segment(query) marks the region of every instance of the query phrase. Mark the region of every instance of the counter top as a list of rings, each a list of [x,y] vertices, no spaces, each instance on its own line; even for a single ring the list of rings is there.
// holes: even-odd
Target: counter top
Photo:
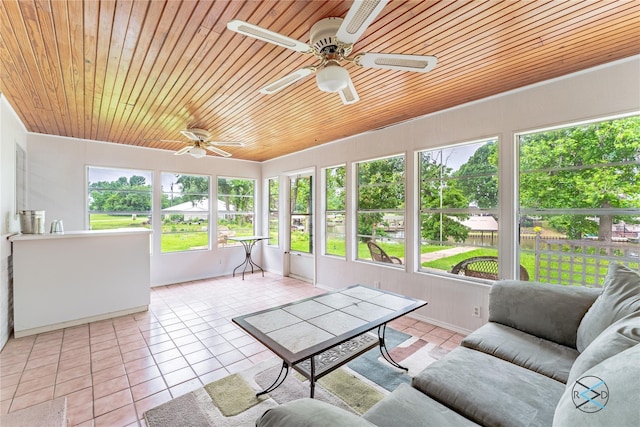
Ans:
[[[147,233],[148,234],[153,231],[150,229],[139,227],[125,228],[105,230],[86,230],[66,231],[62,233],[29,234],[18,234],[8,237],[10,241],[45,240],[50,239],[80,238],[91,237],[114,236],[119,236],[131,234]]]

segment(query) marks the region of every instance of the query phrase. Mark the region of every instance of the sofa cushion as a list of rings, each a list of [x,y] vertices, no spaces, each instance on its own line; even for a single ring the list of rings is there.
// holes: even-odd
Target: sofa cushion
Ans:
[[[640,311],[640,274],[623,265],[616,263],[610,263],[607,275],[605,279],[603,291],[583,317],[578,328],[576,344],[578,351],[582,352],[599,334],[616,321],[634,312]]]
[[[256,421],[256,427],[280,427],[285,426],[308,427],[324,427],[328,426],[343,427],[371,427],[375,425],[354,414],[332,405],[318,400],[309,398],[303,398],[297,400],[291,401],[268,410]]]
[[[561,382],[566,383],[572,366],[579,354],[575,349],[552,342],[501,324],[489,322],[462,340],[461,345],[476,350],[486,353],[547,376]]]
[[[380,427],[394,427],[405,426],[409,427],[474,426],[478,425],[467,419],[415,389],[406,384],[401,384],[399,387],[363,414],[363,418]]]
[[[567,387],[572,387],[574,382],[580,377],[589,369],[610,357],[640,343],[640,311],[629,315],[617,321],[602,332],[585,350],[576,360],[571,369],[567,383]]]
[[[489,296],[489,321],[503,324],[533,335],[542,338],[567,346],[575,348],[577,331],[579,324],[602,290],[583,287],[565,286],[543,283],[506,280],[494,283],[491,288]]]
[[[583,427],[618,426],[637,426],[640,419],[640,408],[636,402],[639,390],[640,378],[640,368],[638,364],[640,357],[640,345],[636,345],[605,360],[584,372],[577,383],[565,390],[556,408],[553,423],[553,427],[568,427],[579,426]],[[608,400],[604,400],[603,391],[606,391]],[[591,398],[595,403],[588,401],[584,396]],[[594,390],[588,391],[591,386]]]
[[[481,425],[548,426],[552,423],[554,408],[565,389],[565,385],[548,377],[484,353],[464,347],[457,347],[445,357],[427,367],[413,379],[412,383],[414,387],[469,419]]]

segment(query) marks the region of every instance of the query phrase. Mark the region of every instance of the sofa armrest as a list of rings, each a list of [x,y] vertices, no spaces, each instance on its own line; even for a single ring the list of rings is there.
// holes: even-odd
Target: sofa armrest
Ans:
[[[318,400],[309,398],[304,398],[291,401],[268,410],[256,421],[256,427],[324,427],[328,426],[337,427],[375,427],[375,425],[356,415],[340,408]]]
[[[584,315],[600,293],[602,289],[596,289],[572,286],[566,286],[514,280],[507,280],[494,283],[489,293],[489,321],[503,324],[533,335],[567,346],[575,348],[576,344],[577,329]]]

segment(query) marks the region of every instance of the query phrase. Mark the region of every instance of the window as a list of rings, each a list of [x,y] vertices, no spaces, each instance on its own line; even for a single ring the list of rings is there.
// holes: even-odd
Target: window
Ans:
[[[291,223],[290,242],[290,249],[293,251],[307,253],[313,253],[313,221],[313,198],[312,187],[313,181],[312,176],[309,175],[290,177],[290,219]]]
[[[162,219],[161,252],[174,252],[209,249],[209,176],[204,176],[162,173]]]
[[[279,246],[279,182],[278,178],[272,178],[268,180],[268,207],[269,211],[268,216],[268,225],[269,237],[268,244],[274,246]]]
[[[445,272],[451,270],[454,265],[466,259],[481,256],[497,257],[498,231],[498,181],[497,140],[486,140],[419,152],[418,154],[420,179],[420,268],[424,270]]]
[[[220,177],[218,180],[218,205],[217,209],[218,215],[217,223],[218,233],[218,246],[238,245],[241,244],[228,239],[230,237],[234,237],[251,236],[255,235],[254,217],[255,209],[254,204],[255,180],[234,178],[224,178]]]
[[[346,257],[346,240],[345,236],[346,218],[346,187],[345,183],[346,171],[346,166],[340,166],[325,169],[324,173],[325,183],[325,254]]]
[[[405,257],[405,156],[397,156],[357,163],[357,188],[358,192],[357,203],[357,259],[372,260],[367,244],[368,241],[373,241],[385,251],[388,255],[402,259]]]
[[[152,198],[152,172],[145,171],[92,167],[88,167],[87,171],[88,185],[88,210],[89,230],[100,230],[133,227],[140,227],[151,228]]]
[[[638,270],[640,225],[640,117],[636,116],[519,135],[519,179],[520,263],[529,270],[533,280],[566,285],[602,286],[609,262],[619,262]]]

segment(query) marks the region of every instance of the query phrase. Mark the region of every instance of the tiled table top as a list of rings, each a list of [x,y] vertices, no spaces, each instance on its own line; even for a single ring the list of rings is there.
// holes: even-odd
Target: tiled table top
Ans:
[[[293,365],[318,353],[368,331],[426,305],[424,301],[361,285],[355,285],[348,288],[239,317],[232,320],[287,362]]]

